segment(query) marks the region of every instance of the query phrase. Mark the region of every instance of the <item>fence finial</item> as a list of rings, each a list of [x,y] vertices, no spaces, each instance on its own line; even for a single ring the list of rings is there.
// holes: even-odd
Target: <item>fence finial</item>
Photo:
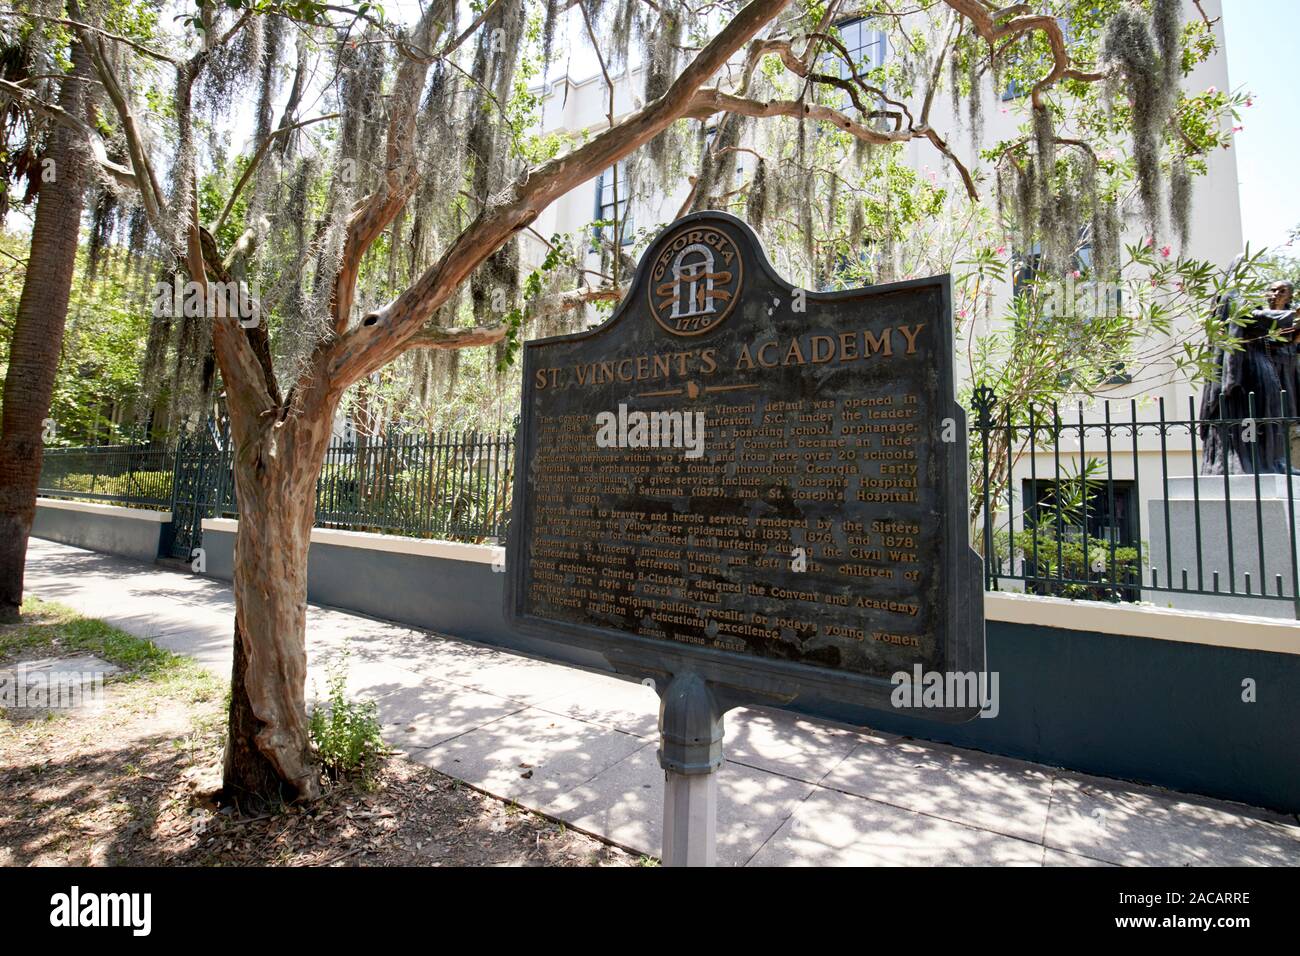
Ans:
[[[977,412],[976,425],[980,428],[986,429],[993,426],[993,409],[997,403],[996,395],[993,389],[987,386],[979,386],[972,393],[972,407]]]

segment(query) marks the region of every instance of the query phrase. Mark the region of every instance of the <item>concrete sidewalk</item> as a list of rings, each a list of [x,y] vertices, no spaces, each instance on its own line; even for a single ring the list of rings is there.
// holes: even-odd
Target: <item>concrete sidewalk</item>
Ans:
[[[1251,865],[1300,865],[1300,820],[1266,810],[1116,781],[893,735],[855,732],[774,712],[746,708],[727,714],[726,764],[720,778],[718,862],[733,865]],[[659,855],[663,776],[656,759],[657,696],[647,686],[313,605],[309,610],[309,697],[324,690],[326,665],[350,648],[349,681],[353,693],[377,700],[387,742],[421,763],[642,853]],[[59,601],[179,653],[190,654],[224,678],[229,676],[233,619],[232,589],[210,580],[32,538],[28,551],[27,588],[39,597]]]

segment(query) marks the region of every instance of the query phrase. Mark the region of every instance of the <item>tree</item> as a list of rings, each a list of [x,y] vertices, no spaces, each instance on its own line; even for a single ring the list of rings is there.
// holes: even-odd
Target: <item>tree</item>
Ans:
[[[43,455],[45,430],[62,342],[77,255],[83,199],[89,168],[88,143],[72,129],[56,123],[51,129],[41,161],[42,173],[26,271],[11,341],[3,394],[3,417],[0,423],[0,618],[15,617],[21,604],[27,542],[34,516],[36,493]],[[90,59],[81,43],[72,43],[72,69],[61,81],[58,107],[65,115],[81,119],[85,114],[88,81],[92,78]]]
[[[142,398],[140,375],[149,322],[153,278],[140,270],[147,265],[129,251],[110,247],[100,251],[97,263],[90,243],[83,239],[79,247],[62,346],[49,409],[45,445],[71,446],[123,443],[139,436],[136,417]],[[29,236],[10,234],[0,237],[0,259],[7,253],[15,258],[0,264],[0,377],[4,377],[9,361],[8,349],[23,285]]]
[[[571,142],[526,134],[537,104],[522,49],[549,46],[557,15],[575,6],[596,39],[597,5],[580,1],[536,8],[495,0],[460,30],[453,0],[431,3],[412,30],[396,29],[366,3],[338,19],[339,7],[256,2],[223,14],[204,1],[193,21],[201,30],[198,50],[183,58],[76,26],[113,107],[130,166],[127,177],[153,228],[201,294],[263,276],[275,282],[252,323],[220,310],[201,316],[226,395],[241,516],[236,544],[234,669],[224,778],[227,796],[245,803],[318,794],[320,773],[309,749],[304,697],[306,568],[316,484],[337,410],[348,389],[407,356],[494,345],[507,362],[531,313],[617,297],[625,269],[617,238],[601,245],[611,264],[593,287],[554,242],[546,262],[521,282],[517,240],[553,201],[640,150],[665,180],[687,121],[697,121],[703,156],[687,206],[745,204],[752,220],[776,220],[775,236],[813,280],[832,281],[853,269],[864,233],[892,244],[946,197],[915,183],[878,201],[861,183],[898,168],[891,152],[915,140],[955,172],[966,204],[980,199],[980,182],[930,120],[948,61],[963,61],[972,77],[1012,59],[1030,94],[1032,136],[1003,150],[1036,195],[1025,230],[1092,215],[1115,197],[1098,190],[1066,209],[1078,169],[1057,152],[1081,134],[1061,135],[1051,115],[1064,113],[1057,96],[1084,104],[1084,127],[1125,126],[1099,105],[1104,78],[1146,78],[1172,63],[1167,0],[1154,0],[1149,29],[1144,5],[1062,3],[1081,26],[1083,57],[1096,61],[1107,10],[1128,24],[1109,62],[1077,65],[1057,17],[961,0],[916,10],[869,2],[861,11],[886,15],[912,51],[902,65],[866,70],[845,46],[834,24],[849,9],[788,10],[789,0],[709,4],[712,15],[669,0],[648,11],[628,0],[600,9],[610,34],[609,64],[627,62],[628,35],[638,23],[648,62],[644,104]],[[225,202],[204,204],[195,168],[194,91],[202,85],[208,109],[223,109],[238,76],[259,77],[256,145],[240,160]],[[1161,173],[1149,150],[1187,130],[1164,93],[1145,106],[1134,164],[1113,163],[1115,177],[1132,167],[1145,200]],[[168,76],[171,184],[162,185],[140,105],[145,66]],[[332,48],[338,114],[301,117],[310,42]],[[270,122],[277,54],[290,63],[277,23],[297,17],[303,36],[288,71],[294,78],[282,121]],[[730,154],[750,150],[741,134],[759,120],[775,129],[750,181],[737,185]],[[332,169],[303,148],[312,125],[332,120]],[[878,280],[901,272],[897,248],[870,268]],[[579,271],[578,288],[554,288],[555,277]],[[1157,55],[1137,35],[1153,28],[1160,38]],[[927,29],[907,32],[902,17],[923,16]],[[468,69],[455,56],[472,38],[475,42]],[[1186,109],[1202,121],[1217,107],[1208,104]]]

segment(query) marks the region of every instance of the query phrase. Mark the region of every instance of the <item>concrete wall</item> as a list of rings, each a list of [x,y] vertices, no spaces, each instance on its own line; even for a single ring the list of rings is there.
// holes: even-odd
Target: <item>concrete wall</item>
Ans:
[[[458,637],[506,647],[558,661],[600,669],[608,669],[599,655],[515,633],[507,627],[504,615],[504,574],[492,568],[504,569],[504,548],[317,528],[312,533],[308,572],[308,598],[312,601]],[[234,540],[238,522],[231,519],[205,519],[202,527],[207,574],[225,580],[232,580]]]
[[[95,551],[119,555],[151,563],[159,557],[166,542],[172,517],[170,512],[127,508],[111,505],[38,498],[31,535]]]
[[[1160,584],[1179,586],[1185,570],[1190,588],[1197,588],[1199,578],[1203,590],[1214,591],[1217,579],[1219,594],[1144,591],[1144,599],[1188,610],[1226,611],[1295,619],[1292,542],[1300,539],[1300,479],[1292,478],[1289,496],[1286,475],[1230,475],[1226,496],[1223,476],[1201,476],[1197,486],[1188,477],[1169,480],[1169,497],[1149,500],[1150,538],[1150,566],[1159,570]],[[1261,600],[1260,591],[1286,599]],[[1230,591],[1255,597],[1228,597]],[[1261,573],[1261,551],[1265,572]]]
[[[1295,702],[1300,691],[1300,627],[1294,622],[992,593],[986,596],[988,666],[998,674],[998,714],[953,727],[900,714],[841,707],[834,714],[843,723],[930,739],[1112,777],[1123,778],[1300,813],[1300,723]],[[508,628],[503,617],[504,574],[495,572],[503,549],[316,529],[309,566],[309,598],[317,602],[570,663],[605,669],[603,659],[568,647],[525,637]],[[235,521],[221,519],[204,522],[208,574],[227,579],[231,575]],[[1243,701],[1243,680],[1254,681],[1256,702]]]
[[[895,714],[870,715],[867,722],[877,728],[1112,777],[1135,780],[1296,813],[1300,811],[1300,721],[1294,704],[1300,685],[1300,629],[1295,624],[1190,612],[1099,606],[1091,619],[1079,616],[1081,602],[1021,597],[1018,602],[1048,603],[1049,626],[1036,622],[1014,598],[991,594],[987,635],[988,668],[1000,675],[999,716],[955,726],[938,725]],[[1132,626],[1136,615],[1148,617],[1148,635],[1118,631]],[[1255,703],[1243,701],[1243,680],[1254,681]],[[1120,612],[1107,622],[1104,611]]]

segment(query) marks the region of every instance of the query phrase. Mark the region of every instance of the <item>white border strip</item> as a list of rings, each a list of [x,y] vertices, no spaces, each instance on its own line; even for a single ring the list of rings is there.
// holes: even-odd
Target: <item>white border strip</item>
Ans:
[[[311,533],[311,543],[363,549],[392,553],[491,564],[503,559],[504,547],[475,544],[315,527]],[[233,534],[238,530],[237,519],[203,519],[201,527]]]
[[[1300,621],[1220,613],[1190,611],[1150,606],[1075,600],[1001,592],[985,592],[986,619],[1013,623],[1206,645],[1300,655]]]
[[[129,508],[121,506],[97,503],[38,497],[36,503],[38,507],[62,510],[78,511],[109,516],[130,518],[145,521],[164,523],[172,521],[172,513],[168,511]]]

